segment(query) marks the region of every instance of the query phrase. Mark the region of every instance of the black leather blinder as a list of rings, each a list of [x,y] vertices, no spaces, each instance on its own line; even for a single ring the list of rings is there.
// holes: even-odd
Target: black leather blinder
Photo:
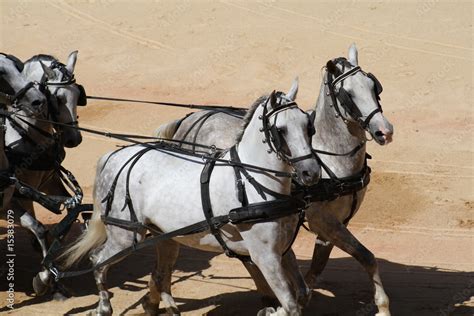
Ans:
[[[357,106],[353,101],[349,94],[345,89],[341,87],[338,92],[339,102],[340,100],[341,105],[347,112],[351,117],[357,118],[362,116],[362,114]]]
[[[382,93],[383,89],[383,87],[379,80],[371,73],[368,73],[367,76],[371,79],[373,80],[374,84],[374,91],[376,95],[377,96],[378,96]]]
[[[309,137],[311,138],[316,132],[314,124],[316,113],[314,110],[311,114],[306,113],[306,114],[308,117],[308,123],[307,132]]]
[[[87,104],[87,96],[85,90],[85,89],[82,85],[78,84],[77,85],[78,89],[79,88],[80,93],[77,104],[79,106],[86,106]]]
[[[275,148],[275,150],[280,151],[282,147],[282,139],[280,133],[278,129],[275,125],[272,125],[270,129],[271,141],[272,141]]]

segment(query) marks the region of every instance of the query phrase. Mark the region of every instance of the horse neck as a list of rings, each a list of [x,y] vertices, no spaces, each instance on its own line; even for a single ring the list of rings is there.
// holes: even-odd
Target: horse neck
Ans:
[[[267,144],[262,143],[262,141],[265,137],[263,132],[259,132],[263,122],[258,117],[263,113],[263,107],[259,106],[253,115],[251,120],[245,130],[241,140],[238,144],[237,149],[241,162],[274,170],[289,173],[292,171],[288,164],[277,158],[277,154],[273,152],[269,153],[267,151],[269,148]],[[260,173],[250,172],[252,175],[259,183],[276,192],[289,195],[290,191],[291,182],[289,178],[276,178],[272,176],[266,176]]]
[[[4,64],[0,66],[2,68],[0,72],[3,78],[9,86],[13,89],[14,93],[18,92],[28,84],[28,82],[17,69],[13,67],[9,67]],[[3,91],[3,86],[2,89]]]
[[[327,95],[328,88],[325,83],[327,80],[327,73],[326,73],[321,84],[320,92],[315,109],[316,113],[315,126],[316,132],[313,138],[313,148],[334,153],[345,153],[350,151],[365,141],[365,131],[360,128],[357,123],[345,123],[341,117],[336,117],[336,112],[332,104],[332,97]],[[354,155],[340,156],[319,155],[323,162],[339,177],[345,177],[353,175],[359,172],[364,166],[365,161],[366,147],[364,143],[362,148]]]

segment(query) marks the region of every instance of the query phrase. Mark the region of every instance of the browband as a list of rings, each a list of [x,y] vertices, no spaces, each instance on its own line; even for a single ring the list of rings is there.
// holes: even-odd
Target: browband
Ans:
[[[360,66],[357,66],[346,72],[340,75],[333,80],[332,85],[334,86],[341,81],[350,76],[360,71],[362,71],[361,70]]]

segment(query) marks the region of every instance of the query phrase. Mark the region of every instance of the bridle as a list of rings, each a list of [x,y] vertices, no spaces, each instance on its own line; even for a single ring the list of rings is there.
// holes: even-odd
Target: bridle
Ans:
[[[16,115],[16,120],[18,120],[25,124],[45,138],[57,143],[60,138],[62,127],[66,126],[77,127],[79,122],[75,120],[63,123],[58,121],[59,110],[58,95],[57,95],[59,88],[75,84],[79,88],[80,94],[77,105],[83,106],[87,104],[87,99],[84,88],[81,85],[77,84],[73,74],[67,69],[65,65],[57,61],[53,61],[49,67],[50,69],[58,69],[62,75],[59,82],[50,82],[45,72],[39,82],[31,82],[24,88],[20,92],[29,89],[31,86],[38,85],[38,90],[44,94],[47,100],[47,111],[41,111],[38,115],[43,117],[45,121],[53,125],[55,131],[51,133],[31,123],[26,118],[30,115]],[[9,117],[10,121],[22,137],[28,139],[30,142],[35,143],[28,135],[24,127],[17,123],[13,117]],[[48,86],[53,86],[57,89],[49,89]]]
[[[14,94],[10,94],[2,92],[0,94],[1,100],[5,102],[5,104],[10,106],[18,110],[26,109],[26,106],[21,106],[17,101],[23,98],[26,94],[31,88],[37,88],[39,91],[39,83],[35,81],[28,81],[24,87]],[[6,58],[13,62],[15,66],[20,74],[23,69],[23,65],[21,61],[15,57],[15,56],[3,53],[0,53],[2,55]],[[31,112],[34,113],[38,112],[34,109],[27,109]]]
[[[36,88],[41,92],[39,82],[30,81],[22,88],[14,94],[10,94],[2,92],[0,92],[0,103],[10,106],[14,109],[18,111],[25,110],[31,113],[38,113],[38,111],[30,106],[27,106],[19,104],[18,101],[22,99],[31,88]],[[42,106],[40,110],[42,111]]]
[[[296,162],[314,158],[314,154],[312,151],[310,154],[293,158],[284,150],[286,143],[279,129],[277,128],[276,123],[278,115],[284,111],[291,109],[298,108],[297,103],[291,100],[285,99],[283,92],[273,92],[265,102],[263,114],[258,118],[262,120],[262,127],[259,131],[264,133],[265,138],[261,141],[267,144],[269,148],[267,151],[269,154],[274,153],[276,154],[278,159],[282,160],[291,165]],[[311,139],[315,132],[314,124],[310,115],[300,109],[300,111],[308,116],[308,134],[311,144]],[[268,103],[275,103],[270,100],[274,95],[279,101],[269,112],[268,108]],[[289,101],[282,104],[282,100]]]
[[[53,61],[49,67],[52,69],[58,69],[61,74],[62,74],[61,81],[57,82],[49,82],[45,73],[40,82],[41,91],[45,94],[48,100],[48,114],[54,122],[58,121],[59,110],[58,99],[57,93],[60,87],[64,87],[69,86],[75,84],[78,89],[79,89],[80,93],[77,104],[79,106],[83,106],[87,105],[87,98],[85,90],[83,86],[77,83],[73,73],[68,70],[65,65],[58,61]],[[73,120],[62,124],[73,126],[78,126],[78,120]],[[52,91],[47,86],[51,86],[57,88]]]
[[[364,72],[359,66],[352,68],[346,72],[344,72],[347,61],[345,58],[335,59],[335,65],[340,64],[342,65],[342,71],[335,67],[338,70],[333,74],[327,71],[327,81],[325,82],[328,87],[328,93],[331,97],[333,106],[336,111],[336,117],[341,117],[346,124],[348,121],[342,114],[339,104],[354,120],[356,120],[362,129],[366,130],[371,120],[375,114],[383,112],[380,102],[380,95],[383,90],[383,88],[381,84],[373,74]],[[377,108],[375,109],[364,118],[359,108],[353,101],[348,92],[343,88],[344,80],[360,72],[370,78],[374,83],[374,91],[377,102]],[[336,90],[336,85],[340,84],[339,90]]]

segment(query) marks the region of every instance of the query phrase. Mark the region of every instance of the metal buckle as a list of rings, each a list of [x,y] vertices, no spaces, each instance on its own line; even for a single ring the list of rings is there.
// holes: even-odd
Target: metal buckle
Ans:
[[[52,265],[49,269],[49,270],[54,277],[56,283],[57,282],[59,281],[59,272],[57,268],[53,266]]]
[[[210,148],[210,154],[212,155],[216,153],[217,151],[217,147],[215,145],[211,145]]]

